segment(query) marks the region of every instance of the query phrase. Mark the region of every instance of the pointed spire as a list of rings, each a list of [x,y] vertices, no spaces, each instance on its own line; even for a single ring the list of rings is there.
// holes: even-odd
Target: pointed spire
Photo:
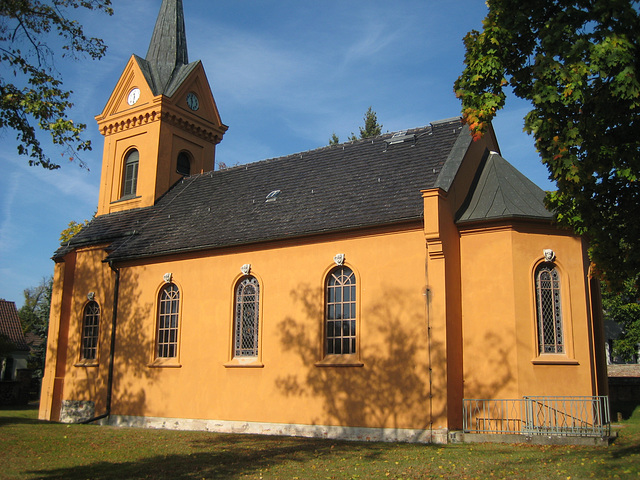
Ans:
[[[146,57],[152,72],[155,88],[159,93],[163,93],[169,84],[176,69],[188,64],[188,56],[184,17],[182,0],[163,0]]]

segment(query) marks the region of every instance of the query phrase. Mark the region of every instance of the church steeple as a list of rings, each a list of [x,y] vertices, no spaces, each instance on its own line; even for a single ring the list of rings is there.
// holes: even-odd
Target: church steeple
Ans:
[[[188,65],[188,53],[182,0],[163,0],[146,57],[152,75],[154,94],[165,94],[172,80],[182,67]]]
[[[132,55],[102,113],[96,117],[101,132],[105,137],[98,215],[151,206],[185,175],[215,170],[215,149],[228,128],[222,122],[201,61],[189,62],[182,0],[163,0],[146,57]]]

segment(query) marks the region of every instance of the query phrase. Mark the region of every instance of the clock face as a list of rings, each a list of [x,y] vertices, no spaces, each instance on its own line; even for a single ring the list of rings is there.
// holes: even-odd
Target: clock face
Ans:
[[[195,111],[199,109],[199,101],[197,95],[192,92],[188,94],[186,98],[187,104],[191,110]]]
[[[137,102],[140,97],[140,89],[138,88],[133,88],[130,92],[127,98],[127,103],[132,106],[133,105]]]

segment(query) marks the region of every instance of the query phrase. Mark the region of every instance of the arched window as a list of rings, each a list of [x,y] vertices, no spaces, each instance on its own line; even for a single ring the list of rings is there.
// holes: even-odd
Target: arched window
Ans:
[[[129,152],[126,158],[124,169],[124,179],[122,189],[122,196],[136,196],[139,161],[139,152],[134,149]]]
[[[260,289],[258,280],[252,276],[246,276],[238,284],[235,291],[234,334],[234,357],[258,357],[259,312],[259,293]]]
[[[326,284],[325,327],[325,354],[330,355],[344,355],[356,353],[356,279],[352,269],[342,266],[334,269],[329,273]]]
[[[158,317],[157,348],[157,358],[173,358],[177,356],[179,317],[179,307],[180,295],[178,287],[175,284],[171,283],[164,286],[161,291],[159,296]]]
[[[536,299],[538,331],[538,354],[555,354],[564,353],[564,343],[561,301],[560,276],[556,266],[550,263],[543,263],[536,268],[535,275]]]
[[[83,314],[83,320],[81,346],[81,360],[96,360],[97,354],[100,310],[98,305],[95,301],[91,301],[85,306]]]
[[[176,170],[178,174],[186,176],[190,175],[191,165],[190,157],[188,153],[184,152],[180,152],[177,159],[177,166]]]

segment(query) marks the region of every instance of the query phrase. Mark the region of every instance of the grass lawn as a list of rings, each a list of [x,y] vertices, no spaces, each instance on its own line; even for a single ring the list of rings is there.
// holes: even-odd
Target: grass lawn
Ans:
[[[36,410],[0,410],[0,479],[7,479],[189,479],[428,479],[432,478],[471,479],[640,479],[640,407],[630,419],[620,424],[619,438],[609,447],[545,446],[482,444],[427,445],[347,442],[294,438],[106,427],[90,425],[67,425],[38,421]]]

